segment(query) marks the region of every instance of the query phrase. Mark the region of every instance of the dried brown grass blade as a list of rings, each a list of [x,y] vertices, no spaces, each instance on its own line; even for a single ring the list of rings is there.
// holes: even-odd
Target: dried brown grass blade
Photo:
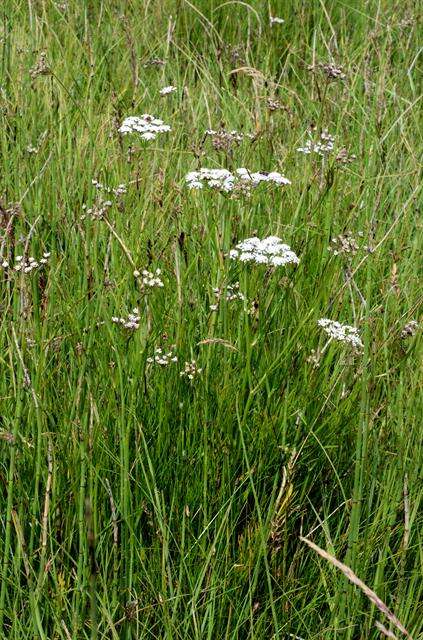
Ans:
[[[323,558],[328,561],[342,572],[354,585],[358,586],[369,599],[387,618],[390,622],[410,640],[412,640],[411,636],[399,620],[373,590],[370,589],[349,567],[321,548],[306,538],[300,536],[300,540],[306,544]]]

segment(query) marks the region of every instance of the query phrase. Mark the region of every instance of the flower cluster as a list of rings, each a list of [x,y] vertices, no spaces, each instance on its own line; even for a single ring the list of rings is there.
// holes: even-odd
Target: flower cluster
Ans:
[[[159,92],[159,93],[161,96],[165,96],[173,93],[177,91],[177,88],[174,86],[170,85],[162,88]]]
[[[161,347],[156,347],[154,351],[154,355],[147,358],[147,363],[154,364],[162,366],[166,366],[172,363],[177,363],[178,359],[174,352],[174,347],[171,347],[171,350],[169,352],[165,352]]]
[[[281,102],[278,100],[270,98],[268,98],[266,102],[267,104],[268,109],[273,112],[274,111],[281,109],[282,109],[283,106]]]
[[[127,192],[127,188],[125,184],[120,184],[115,188],[109,187],[98,181],[96,179],[92,179],[91,181],[96,190],[101,191],[112,194],[115,196],[121,196]]]
[[[98,220],[102,220],[106,215],[109,208],[113,206],[112,201],[108,200],[104,200],[100,197],[97,197],[95,201],[91,207],[89,207],[85,204],[81,205],[84,212],[82,216],[81,215],[81,220],[84,220],[88,214],[92,219]]]
[[[164,59],[162,59],[155,57],[157,58],[152,58],[146,61],[143,65],[145,68],[152,67],[160,67],[165,66],[166,62]]]
[[[270,26],[272,26],[275,24],[282,24],[286,21],[285,20],[279,17],[271,16],[269,16]]]
[[[333,80],[338,80],[336,79],[345,80],[346,76],[341,67],[337,67],[332,63],[326,63],[320,65],[323,72],[324,72],[328,79]]]
[[[160,288],[164,287],[164,284],[160,277],[161,273],[161,269],[158,268],[153,272],[144,269],[143,271],[134,270],[133,274],[135,278],[140,280],[141,289],[146,290],[156,288]]]
[[[44,252],[42,258],[37,261],[33,256],[29,257],[26,259],[23,255],[19,255],[15,257],[15,263],[12,268],[7,260],[2,260],[1,267],[5,270],[12,269],[13,271],[28,274],[35,270],[43,268],[47,264],[51,254],[50,252]]]
[[[351,344],[355,349],[363,349],[363,344],[361,340],[359,332],[357,328],[349,325],[342,325],[341,323],[326,318],[318,319],[318,324],[326,333],[330,338],[334,340]]]
[[[356,159],[356,155],[354,154],[350,154],[348,150],[345,148],[343,148],[338,151],[336,158],[336,161],[341,164],[349,164],[355,161]]]
[[[416,334],[418,329],[419,329],[419,324],[416,320],[412,320],[404,326],[401,332],[401,338],[405,339],[406,338],[412,337]]]
[[[329,134],[327,130],[323,130],[317,140],[313,139],[311,131],[309,134],[309,138],[306,142],[304,146],[297,148],[297,151],[309,155],[307,154],[315,153],[321,156],[329,155],[334,149],[334,137]]]
[[[163,123],[163,121],[148,114],[144,114],[140,117],[134,116],[126,117],[119,129],[119,131],[122,135],[130,133],[139,133],[141,138],[145,140],[152,140],[156,138],[157,134],[170,131],[170,126]]]
[[[308,70],[314,73],[321,71],[326,76],[328,80],[343,80],[346,78],[346,74],[343,72],[342,67],[338,67],[332,63],[321,63],[321,62],[316,65],[309,65]]]
[[[195,360],[191,360],[190,362],[185,362],[184,369],[180,372],[180,376],[182,377],[186,377],[191,381],[202,373],[202,368],[199,368]]]
[[[222,128],[218,130],[209,129],[205,131],[205,137],[211,137],[213,148],[217,150],[229,151],[233,145],[239,145],[245,138],[254,139],[254,135],[249,133],[245,134],[237,131],[236,130],[228,131]]]
[[[373,253],[373,248],[368,245],[360,244],[358,239],[348,232],[341,234],[332,238],[331,240],[331,244],[328,249],[334,256],[345,255],[353,256],[359,251],[364,251],[369,253]],[[358,238],[363,238],[364,234],[361,230],[357,233]]]
[[[45,51],[41,51],[39,58],[35,65],[29,71],[30,76],[34,81],[38,77],[44,75],[50,75],[51,71],[47,63],[46,59],[47,55]]]
[[[134,308],[131,313],[128,314],[127,318],[119,317],[112,317],[112,322],[119,325],[128,330],[133,331],[138,330],[140,322],[139,308]]]
[[[266,264],[274,266],[286,265],[291,263],[298,264],[299,259],[289,246],[283,243],[280,238],[274,236],[270,236],[262,240],[256,237],[249,238],[236,245],[235,249],[230,250],[229,257],[234,260],[238,260],[242,262],[254,262],[260,264]]]
[[[225,192],[229,192],[233,190],[240,184],[246,184],[253,187],[258,186],[261,182],[271,183],[279,185],[288,185],[292,182],[278,172],[251,172],[245,168],[240,168],[236,169],[235,174],[226,169],[214,169],[202,168],[198,171],[193,171],[188,173],[185,178],[188,187],[192,189],[202,189],[205,183],[208,187]]]
[[[346,254],[355,255],[358,251],[360,247],[356,239],[352,235],[348,234],[343,235],[341,234],[331,239],[331,246],[328,247],[328,250],[335,256],[342,254]]]
[[[213,288],[213,292],[216,302],[210,306],[210,311],[217,311],[220,302],[223,297],[228,303],[236,300],[245,301],[245,296],[239,289],[239,282],[236,282],[232,285],[227,285],[226,289]]]

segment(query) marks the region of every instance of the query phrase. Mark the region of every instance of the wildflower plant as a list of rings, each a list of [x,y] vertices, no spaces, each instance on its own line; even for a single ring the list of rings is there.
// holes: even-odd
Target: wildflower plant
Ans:
[[[203,370],[200,366],[199,368],[196,360],[192,359],[191,361],[186,361],[183,368],[180,372],[180,377],[185,378],[192,382],[195,379],[199,377],[202,373]]]
[[[162,88],[159,92],[160,96],[164,97],[176,92],[177,90],[176,86],[170,85]]]
[[[22,255],[15,256],[14,263],[12,266],[5,258],[0,264],[1,268],[5,271],[25,274],[29,274],[44,268],[48,264],[51,254],[50,252],[44,252],[41,258],[37,260],[32,256],[26,257]]]
[[[163,347],[158,346],[154,350],[154,355],[147,357],[147,363],[161,367],[165,367],[173,363],[178,362],[178,358],[175,352],[175,346],[172,346],[168,351]]]
[[[122,317],[114,316],[111,319],[113,323],[118,325],[130,332],[136,331],[140,326],[140,322],[141,318],[139,310],[136,306],[126,317]]]
[[[264,264],[276,267],[291,264],[299,264],[299,258],[291,249],[289,245],[283,243],[281,239],[275,236],[270,236],[261,240],[256,237],[249,238],[237,244],[236,247],[229,252],[229,256],[231,260],[235,260],[243,263],[248,262],[252,262],[258,264]]]
[[[328,155],[334,151],[334,145],[335,139],[327,130],[323,130],[317,137],[311,132],[308,133],[308,139],[303,147],[298,147],[297,151],[306,155],[315,154],[324,157]]]
[[[206,186],[213,189],[226,193],[228,193],[241,186],[245,186],[255,188],[262,184],[282,186],[291,184],[290,180],[278,172],[252,172],[242,166],[241,168],[236,169],[234,173],[226,169],[217,169],[201,168],[200,170],[189,172],[184,178],[189,189],[202,189]]]
[[[137,270],[134,270],[133,275],[138,280],[140,287],[143,292],[148,292],[155,288],[164,288],[164,283],[161,277],[161,269],[157,268],[154,272],[149,271],[145,269],[141,271]]]
[[[118,130],[122,135],[133,134],[137,134],[141,139],[149,141],[155,139],[158,134],[169,132],[172,128],[161,120],[149,114],[144,114],[141,116],[130,116],[125,118]]]
[[[318,319],[318,326],[328,335],[330,339],[350,345],[358,351],[362,350],[364,346],[361,339],[359,331],[356,327],[348,325],[344,325],[336,321],[325,318]]]

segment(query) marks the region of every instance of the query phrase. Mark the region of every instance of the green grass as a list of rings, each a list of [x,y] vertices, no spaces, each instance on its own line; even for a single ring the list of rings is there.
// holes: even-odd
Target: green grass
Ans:
[[[417,4],[409,1],[218,2],[214,0],[69,0],[66,11],[51,0],[4,0],[1,6],[0,139],[1,251],[11,267],[0,272],[0,637],[7,639],[308,639],[369,640],[383,637],[374,624],[380,620],[397,638],[404,637],[346,576],[299,539],[305,536],[352,569],[389,606],[414,639],[423,638],[422,534],[421,335],[400,337],[406,323],[422,318],[421,150],[421,70]],[[255,189],[249,198],[186,189],[184,176],[200,167],[280,171],[292,181],[291,186]],[[278,235],[298,254],[301,264],[273,269],[230,261],[226,254],[237,242],[254,235]],[[124,117],[148,112],[161,118],[173,128],[148,143],[116,132]],[[340,342],[327,343],[317,321],[324,316],[359,328],[365,346],[361,354]],[[326,159],[298,153],[311,123],[335,135],[336,152]],[[103,221],[86,212],[97,201],[92,178],[112,187],[125,183],[128,192],[114,201]],[[228,151],[215,151],[203,131],[221,126],[256,135]],[[143,295],[132,273],[136,269],[161,269],[164,287]],[[221,302],[215,313],[213,289],[238,281],[247,301]],[[335,255],[327,249],[334,236],[351,233],[361,246],[355,255]],[[39,257],[51,251],[46,267],[26,275],[12,270],[17,255]],[[160,345],[174,345],[179,361],[166,367],[153,366],[146,361]],[[138,305],[141,327],[130,335],[111,321],[113,316],[125,316]],[[328,82],[318,63],[341,64],[347,78]],[[192,358],[203,371],[191,382],[178,374]],[[343,146],[357,158],[344,166],[334,159]],[[30,73],[45,52],[46,74]],[[178,92],[160,98],[159,89],[172,83]],[[269,26],[269,13],[286,19],[283,25]],[[144,66],[151,58],[164,58],[165,66]],[[281,108],[270,112],[266,100],[279,100]]]

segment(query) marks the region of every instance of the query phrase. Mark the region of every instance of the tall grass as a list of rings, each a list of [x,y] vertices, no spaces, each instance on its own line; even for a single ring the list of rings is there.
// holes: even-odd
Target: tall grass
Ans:
[[[1,258],[11,266],[1,269],[0,486],[0,637],[9,639],[282,638],[367,640],[401,632],[343,573],[299,538],[306,538],[343,563],[385,603],[414,639],[422,638],[421,335],[405,336],[404,327],[421,316],[421,92],[417,5],[410,1],[261,2],[72,0],[68,2],[4,0],[1,6],[0,144]],[[201,167],[280,171],[293,182],[288,187],[254,190],[250,198],[186,189],[184,175]],[[251,236],[278,235],[296,251],[301,264],[273,269],[230,261],[226,255],[237,242]],[[124,117],[148,112],[162,118],[173,130],[147,143],[116,132]],[[311,124],[334,135],[336,147],[356,156],[351,164],[299,153]],[[365,346],[355,354],[347,344],[326,341],[316,322],[324,316],[359,328]],[[92,178],[114,188],[124,182],[128,190],[97,220],[88,212],[98,197]],[[255,135],[226,151],[216,151],[203,131],[223,127]],[[143,295],[132,273],[136,269],[161,270],[164,287]],[[45,268],[27,273],[12,270],[18,255],[40,257],[50,251]],[[216,312],[214,291],[238,280],[246,301],[220,301]],[[156,347],[174,345],[179,361],[164,367],[147,362]],[[356,237],[358,253],[336,255],[327,249],[338,234]],[[126,314],[138,306],[141,326],[130,334],[111,321]],[[328,81],[320,63],[341,65],[346,79]],[[179,373],[192,358],[203,371],[191,381]],[[172,83],[176,93],[160,98],[159,90]],[[269,14],[286,20],[270,27]],[[268,100],[279,101],[279,108],[270,110]]]

